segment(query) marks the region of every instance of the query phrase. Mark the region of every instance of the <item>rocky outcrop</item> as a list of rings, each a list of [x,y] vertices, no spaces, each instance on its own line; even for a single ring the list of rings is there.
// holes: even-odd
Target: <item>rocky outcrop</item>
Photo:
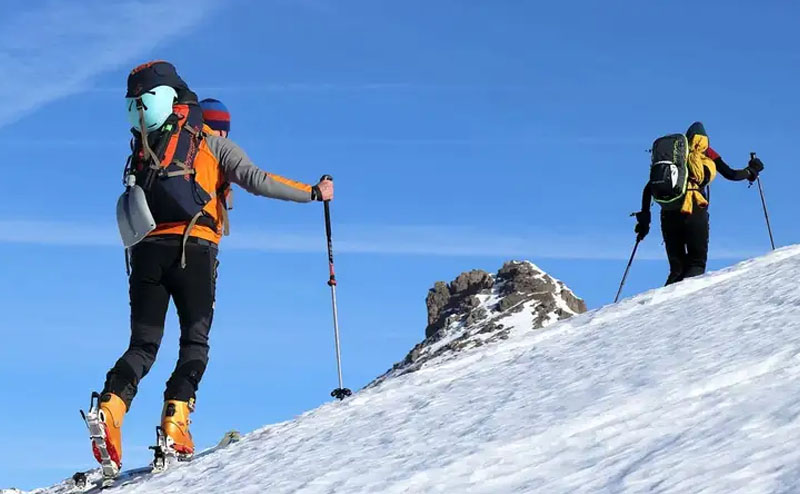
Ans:
[[[480,305],[480,299],[476,296],[481,293],[487,293],[494,285],[495,281],[493,276],[483,270],[474,270],[460,275],[449,285],[443,282],[437,282],[429,292],[426,302],[428,313],[428,325],[425,331],[426,338],[430,337],[446,326],[451,317],[476,308]]]
[[[509,261],[494,275],[481,270],[475,270],[463,273],[450,283],[436,282],[426,297],[428,316],[425,339],[411,350],[403,361],[398,363],[373,384],[392,376],[415,371],[433,360],[446,358],[466,349],[482,346],[509,337],[511,324],[506,323],[506,318],[515,317],[513,327],[520,328],[520,317],[524,319],[521,326],[534,331],[564,319],[586,311],[586,304],[560,281],[553,278],[529,261]]]

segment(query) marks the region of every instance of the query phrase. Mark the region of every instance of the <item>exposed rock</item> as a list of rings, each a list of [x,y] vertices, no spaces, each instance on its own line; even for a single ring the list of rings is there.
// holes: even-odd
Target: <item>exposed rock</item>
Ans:
[[[439,316],[446,305],[450,298],[450,292],[448,286],[445,282],[440,281],[435,283],[434,287],[430,289],[426,301],[428,313],[428,325],[430,326],[439,319]]]
[[[468,313],[464,320],[465,324],[470,325],[475,324],[488,316],[488,311],[485,309],[476,305],[474,310]],[[478,301],[480,300],[476,298]]]
[[[479,269],[463,273],[449,284],[439,281],[430,289],[426,299],[428,322],[425,332],[426,339],[414,347],[405,358],[372,384],[380,382],[387,377],[416,371],[433,360],[452,357],[461,351],[482,346],[510,338],[513,332],[501,322],[508,317],[527,317],[530,321],[529,326],[531,330],[537,330],[586,311],[585,302],[578,297],[561,282],[551,277],[533,264],[525,261],[511,261],[504,264],[495,276]],[[520,327],[516,320],[514,326]]]
[[[433,336],[441,329],[459,319],[461,315],[465,315],[480,304],[480,299],[474,295],[487,292],[494,286],[494,279],[492,275],[484,271],[474,270],[460,275],[449,285],[441,281],[436,283],[429,291],[426,301],[428,312],[428,325],[425,333],[427,338]]]
[[[559,294],[561,298],[565,301],[570,310],[578,314],[586,312],[587,310],[586,304],[584,300],[576,296],[572,291],[565,287],[564,287]]]
[[[502,312],[506,311],[519,304],[521,302],[527,299],[527,295],[519,292],[510,292],[499,301],[496,306],[496,310]]]
[[[537,268],[531,263],[525,262],[512,261],[504,264],[497,275],[497,282],[504,284],[501,293],[505,295],[513,293],[518,293],[529,294],[555,291],[555,281]]]
[[[481,270],[472,270],[472,271],[460,274],[451,284],[450,289],[451,294],[456,295],[466,295],[477,294],[483,290],[492,288],[494,285],[494,279],[491,274]]]

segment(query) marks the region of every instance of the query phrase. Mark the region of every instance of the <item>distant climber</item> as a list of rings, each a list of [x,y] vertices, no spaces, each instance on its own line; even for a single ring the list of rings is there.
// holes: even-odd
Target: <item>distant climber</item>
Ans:
[[[651,176],[643,191],[641,211],[635,214],[637,221],[635,229],[638,241],[643,240],[649,232],[651,219],[650,205],[653,198],[661,207],[661,227],[670,269],[666,285],[705,273],[709,240],[709,219],[708,208],[710,197],[709,186],[718,173],[728,180],[737,181],[748,180],[753,183],[764,168],[760,159],[753,157],[746,168],[739,170],[731,169],[718,153],[709,146],[709,138],[702,123],[696,122],[690,126],[685,135],[677,134],[663,137],[654,142]]]

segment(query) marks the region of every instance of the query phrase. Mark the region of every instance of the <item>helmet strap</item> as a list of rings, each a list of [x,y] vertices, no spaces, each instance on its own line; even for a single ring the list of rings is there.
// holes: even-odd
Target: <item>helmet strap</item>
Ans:
[[[139,114],[142,145],[143,150],[146,156],[153,160],[149,167],[156,169],[160,168],[160,161],[150,146],[148,136],[147,127],[145,123],[144,107],[140,97],[137,101],[137,107]]]

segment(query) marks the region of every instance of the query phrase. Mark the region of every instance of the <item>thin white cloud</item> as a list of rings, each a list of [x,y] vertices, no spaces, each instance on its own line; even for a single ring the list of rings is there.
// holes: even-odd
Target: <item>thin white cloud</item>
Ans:
[[[11,243],[60,246],[106,246],[110,247],[121,245],[118,236],[112,225],[91,224],[50,221],[0,220],[0,243]]]
[[[5,9],[0,26],[0,126],[6,125],[54,100],[89,89],[93,78],[102,73],[132,62],[167,39],[185,32],[207,14],[218,3],[211,0],[197,0],[190,2],[179,0],[98,0],[68,1],[51,0],[29,10]]]
[[[545,230],[533,231],[530,227],[522,226],[515,231],[501,231],[485,228],[458,226],[436,226],[336,225],[334,246],[337,253],[461,257],[485,257],[617,260],[627,260],[631,247],[629,235],[593,232],[559,233]],[[0,244],[22,244],[52,246],[120,247],[120,241],[114,224],[93,224],[52,221],[0,220]],[[257,231],[243,227],[239,228],[228,238],[223,239],[223,249],[264,251],[280,253],[323,253],[326,247],[323,232],[273,226]],[[726,248],[730,243],[720,242],[718,248],[711,249],[711,258],[717,260],[749,258],[765,253],[755,248]],[[655,240],[639,249],[637,260],[663,260],[663,247]]]

